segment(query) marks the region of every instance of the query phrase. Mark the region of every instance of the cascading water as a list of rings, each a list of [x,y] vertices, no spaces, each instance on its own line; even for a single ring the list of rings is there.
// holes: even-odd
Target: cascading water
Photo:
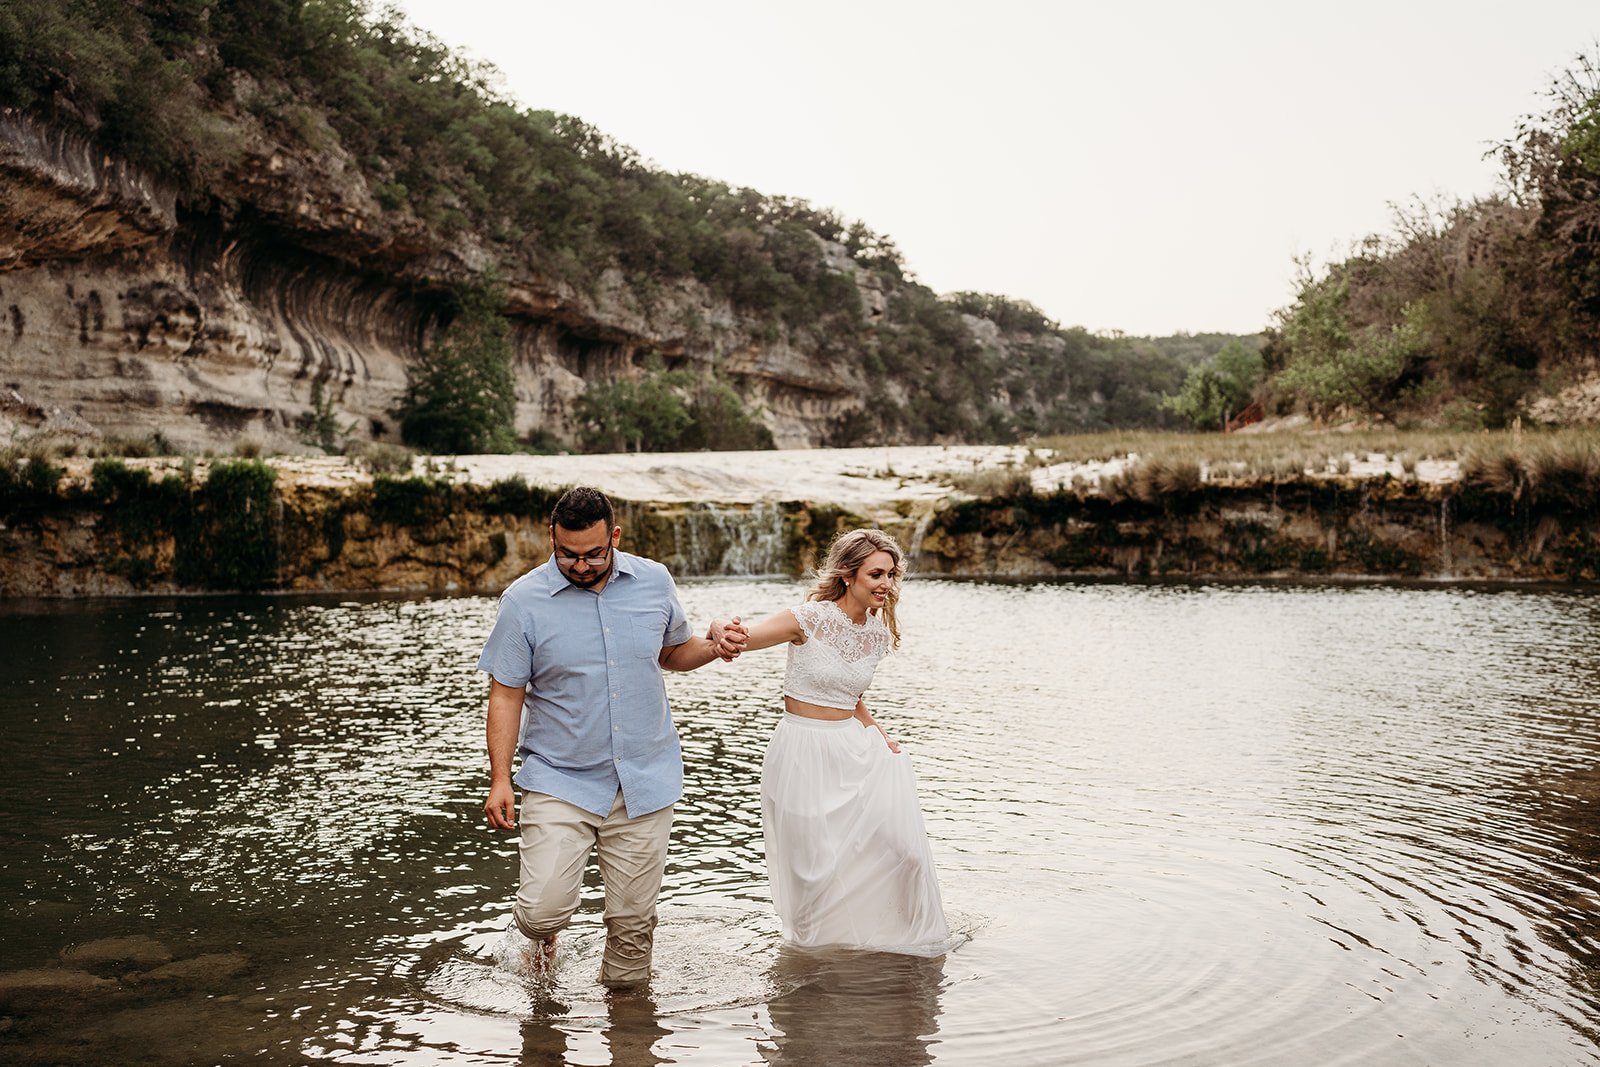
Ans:
[[[920,559],[922,546],[929,527],[934,517],[934,512],[930,510],[921,514],[917,519],[906,549],[908,570],[915,570]]]
[[[1450,497],[1442,496],[1440,500],[1440,515],[1439,519],[1441,552],[1440,553],[1440,567],[1441,573],[1448,576],[1452,573],[1452,564],[1449,522],[1449,515]]]
[[[781,506],[769,503],[740,507],[703,503],[685,507],[671,525],[673,548],[671,558],[663,559],[676,576],[761,576],[781,574],[788,571],[788,524]]]

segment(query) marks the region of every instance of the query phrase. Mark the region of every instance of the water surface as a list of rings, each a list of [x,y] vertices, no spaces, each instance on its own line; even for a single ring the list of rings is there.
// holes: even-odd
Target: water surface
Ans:
[[[482,827],[484,682],[471,668],[494,614],[492,599],[206,599],[11,606],[0,611],[0,712],[10,751],[0,790],[0,889],[12,905],[0,922],[7,970],[56,966],[62,950],[111,936],[149,935],[179,960],[242,953],[245,969],[159,983],[130,968],[111,991],[1,1008],[0,1055],[10,1061],[695,1064],[1598,1063],[1600,1048],[1600,597],[1560,591],[1321,586],[1017,585],[911,581],[903,599],[905,647],[880,668],[873,710],[914,756],[949,912],[968,941],[940,960],[781,951],[763,877],[756,780],[782,674],[778,649],[669,680],[689,770],[662,901],[655,980],[648,995],[609,997],[594,983],[602,934],[595,872],[557,974],[539,983],[520,977],[507,927],[515,847]],[[785,579],[685,581],[689,615],[763,614],[796,599],[801,586]]]

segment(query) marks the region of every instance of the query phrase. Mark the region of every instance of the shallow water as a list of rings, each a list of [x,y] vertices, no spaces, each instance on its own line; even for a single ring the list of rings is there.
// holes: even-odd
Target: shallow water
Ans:
[[[118,988],[1,1008],[0,1057],[9,1061],[688,1064],[1600,1063],[1600,597],[1566,591],[1320,586],[996,585],[911,581],[902,602],[907,645],[880,668],[873,708],[913,755],[952,923],[969,939],[942,959],[781,951],[763,880],[756,785],[784,658],[776,649],[669,680],[689,770],[662,901],[655,979],[648,994],[610,997],[595,983],[601,936],[596,873],[554,975],[524,978],[506,913],[514,876],[513,842],[483,829],[482,679],[470,670],[495,610],[491,599],[213,599],[8,606],[0,612],[0,708],[10,752],[0,787],[4,970],[54,966],[63,949],[111,936],[151,935],[177,959],[239,951],[246,969],[162,983],[124,967]],[[684,582],[689,615],[763,614],[796,599],[800,586],[784,579]]]

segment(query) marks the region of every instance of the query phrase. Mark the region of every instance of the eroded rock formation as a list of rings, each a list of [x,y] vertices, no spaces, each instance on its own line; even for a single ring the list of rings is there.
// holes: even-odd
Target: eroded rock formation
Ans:
[[[818,444],[832,421],[863,403],[863,386],[853,369],[769,336],[691,279],[669,283],[645,305],[614,271],[581,294],[467,232],[444,238],[404,214],[385,211],[351,162],[335,147],[313,157],[277,147],[243,114],[232,118],[248,150],[227,177],[228,198],[188,207],[173,192],[97,152],[90,141],[10,111],[0,116],[0,444],[43,430],[64,437],[144,439],[155,429],[177,450],[225,449],[251,438],[269,450],[304,450],[317,395],[351,439],[396,439],[393,410],[406,385],[408,364],[437,329],[443,292],[495,263],[506,288],[514,338],[518,433],[573,439],[572,408],[588,381],[628,377],[652,354],[675,366],[713,367],[760,409],[780,448]],[[883,314],[886,298],[876,277],[860,272],[842,249],[825,249],[828,268],[859,282],[867,321]]]

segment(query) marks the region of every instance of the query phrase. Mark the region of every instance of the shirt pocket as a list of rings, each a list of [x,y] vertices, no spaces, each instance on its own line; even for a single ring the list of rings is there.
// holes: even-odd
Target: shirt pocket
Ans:
[[[632,618],[632,639],[634,656],[641,659],[657,659],[662,651],[665,629],[664,620],[658,613]]]

